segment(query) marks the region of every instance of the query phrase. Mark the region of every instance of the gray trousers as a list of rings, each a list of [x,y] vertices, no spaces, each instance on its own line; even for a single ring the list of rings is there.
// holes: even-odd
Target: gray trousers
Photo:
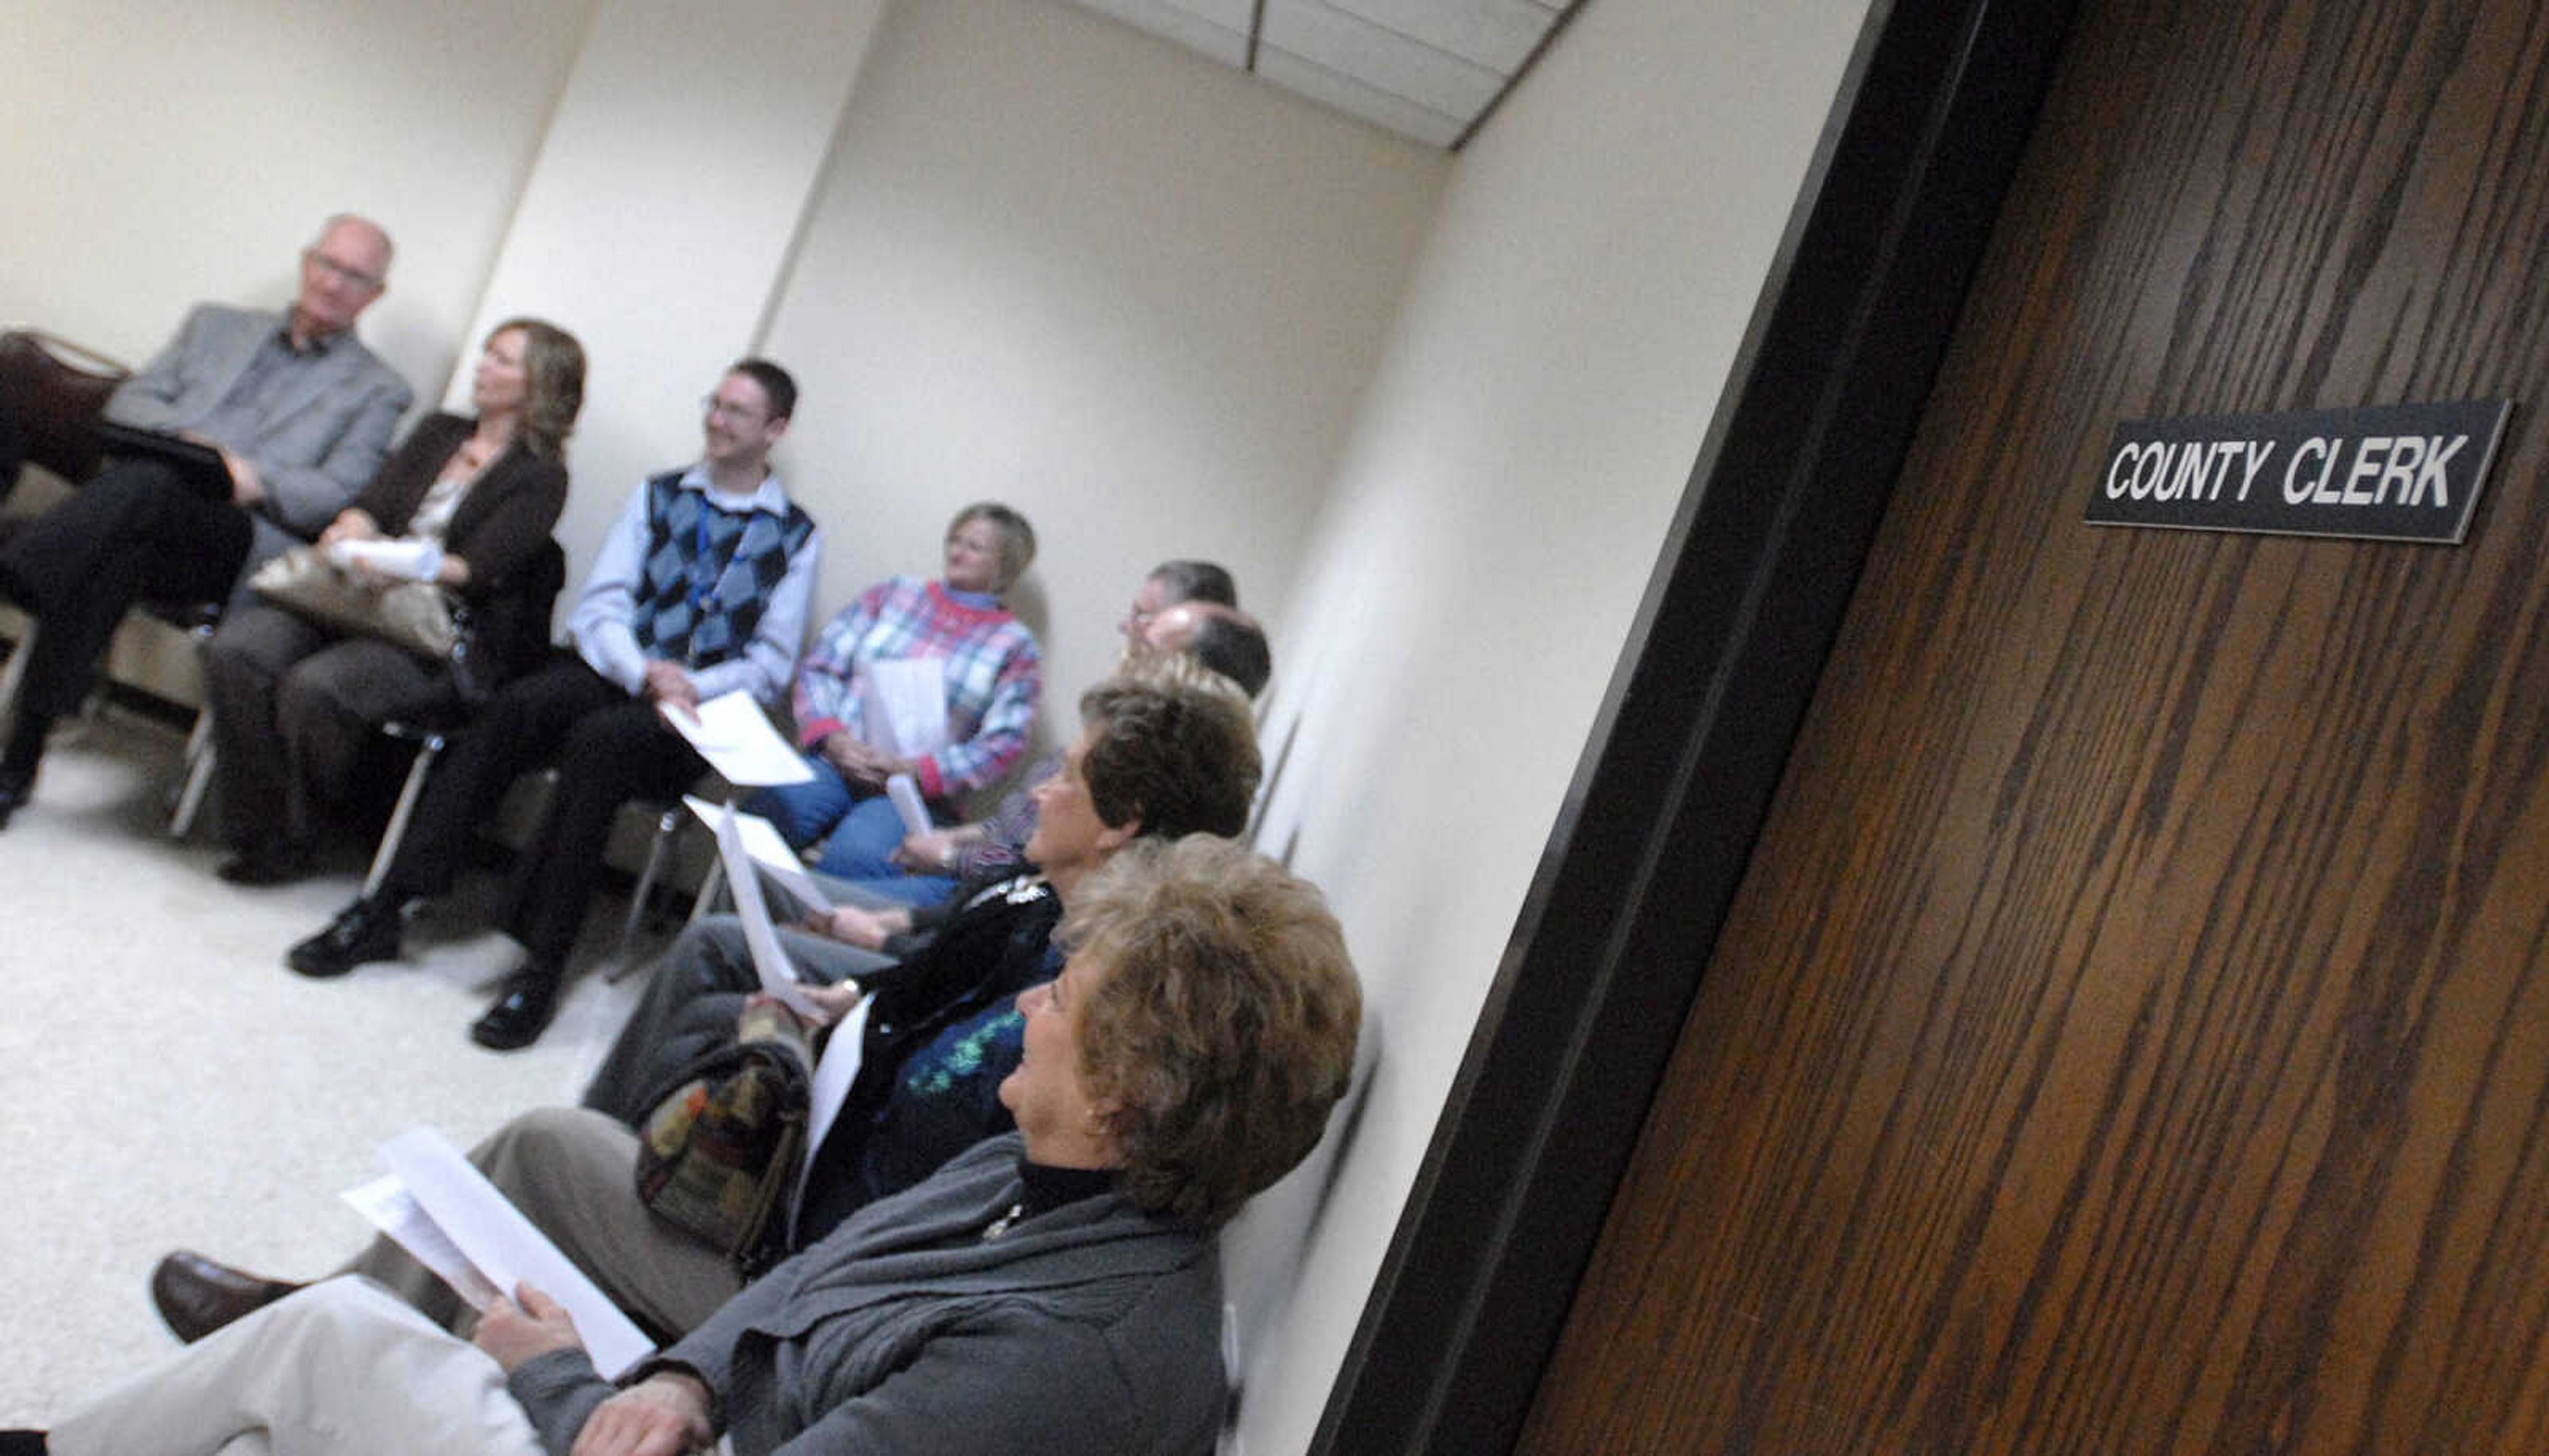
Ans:
[[[471,1161],[619,1308],[654,1332],[675,1338],[696,1327],[743,1286],[732,1264],[721,1253],[654,1217],[637,1201],[634,1186],[637,1136],[605,1116],[580,1109],[550,1108],[523,1113],[470,1151]],[[377,1238],[340,1272],[369,1276],[442,1327],[464,1334],[475,1326],[475,1313],[442,1281],[386,1237]]]
[[[635,1128],[651,1110],[650,1098],[665,1089],[669,1076],[700,1055],[733,1041],[743,996],[761,984],[738,917],[714,914],[690,924],[659,959],[637,1004],[585,1093],[582,1105]],[[823,984],[867,974],[895,962],[891,957],[782,926],[778,938],[803,979]]]
[[[397,646],[369,637],[341,635],[281,607],[254,600],[230,611],[206,647],[205,676],[216,749],[215,796],[222,839],[236,850],[277,838],[305,845],[315,836],[317,802],[341,798],[370,740],[383,722],[449,708],[455,700],[446,670]]]
[[[470,1151],[471,1161],[622,1310],[656,1332],[674,1337],[693,1329],[742,1287],[735,1269],[723,1254],[654,1217],[635,1198],[634,1175],[638,1139],[632,1126],[651,1109],[637,1105],[673,1068],[733,1038],[742,996],[760,983],[738,918],[713,915],[688,926],[657,964],[643,995],[586,1095],[586,1107],[538,1109],[519,1116]],[[378,1238],[342,1271],[372,1277],[445,1328],[462,1331],[474,1326],[474,1312],[438,1278],[387,1238]],[[803,977],[825,983],[894,963],[889,957],[785,928],[780,937]]]

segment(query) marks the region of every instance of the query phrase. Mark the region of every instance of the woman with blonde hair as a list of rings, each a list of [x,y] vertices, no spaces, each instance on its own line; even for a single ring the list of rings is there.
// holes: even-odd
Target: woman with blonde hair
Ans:
[[[859,865],[891,852],[905,832],[884,790],[894,774],[908,774],[937,822],[954,822],[963,797],[997,780],[1022,755],[1041,697],[1041,656],[1033,633],[1003,604],[1003,595],[1032,562],[1037,547],[1033,527],[1021,513],[997,501],[980,501],[963,507],[950,521],[942,543],[942,577],[934,582],[901,575],[874,585],[825,626],[799,665],[791,696],[795,721],[813,781],[760,792],[749,806],[772,820],[793,848],[818,850],[811,858],[828,872],[856,878]],[[915,663],[926,666],[944,704],[945,739],[934,747],[897,746],[887,727],[883,674]]]
[[[471,612],[473,649],[484,658],[489,685],[535,661],[547,643],[551,602],[562,582],[563,562],[549,535],[569,493],[564,447],[582,403],[586,359],[574,335],[536,318],[515,318],[497,325],[487,338],[472,378],[473,416],[437,412],[420,422],[371,483],[318,537],[382,585],[404,580],[433,582]],[[344,631],[273,603],[255,600],[230,612],[208,646],[206,668],[220,832],[234,854],[217,871],[232,883],[268,886],[300,878],[313,868],[317,802],[342,793],[381,722],[450,710],[460,699],[448,666],[382,639]]]

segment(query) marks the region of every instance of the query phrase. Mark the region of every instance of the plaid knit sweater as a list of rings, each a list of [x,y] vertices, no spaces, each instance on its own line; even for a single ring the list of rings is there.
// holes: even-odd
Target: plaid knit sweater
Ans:
[[[798,667],[792,701],[802,744],[810,748],[832,732],[845,729],[861,737],[859,675],[871,663],[921,658],[942,660],[950,744],[918,761],[915,775],[924,796],[935,799],[972,791],[997,778],[1023,751],[1041,697],[1041,657],[1032,633],[1004,608],[978,608],[956,601],[936,583],[897,576],[870,588],[826,626]]]

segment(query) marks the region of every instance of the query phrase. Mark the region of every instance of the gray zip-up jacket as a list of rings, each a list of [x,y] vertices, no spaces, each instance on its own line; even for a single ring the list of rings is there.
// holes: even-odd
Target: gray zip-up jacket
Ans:
[[[863,1209],[827,1237],[749,1286],[690,1336],[629,1372],[629,1383],[663,1368],[685,1369],[707,1382],[738,1456],[853,1451],[891,1456],[990,1456],[1022,1450],[1057,1456],[1195,1456],[1211,1451],[1226,1400],[1218,1346],[1221,1299],[1214,1237],[1148,1215],[1115,1193],[1070,1203],[983,1238],[1021,1196],[1019,1135],[1012,1134],[978,1144],[921,1185]],[[592,1410],[613,1393],[580,1351],[560,1351],[523,1363],[510,1382],[551,1451],[565,1456]]]

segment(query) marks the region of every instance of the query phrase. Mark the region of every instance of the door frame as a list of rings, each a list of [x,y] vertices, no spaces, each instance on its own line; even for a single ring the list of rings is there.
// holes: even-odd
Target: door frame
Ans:
[[[1450,1095],[1310,1447],[1315,1456],[1508,1452],[1519,1435],[1747,864],[2059,57],[2076,0],[1873,0],[1731,376],[1736,381],[1712,420]]]

